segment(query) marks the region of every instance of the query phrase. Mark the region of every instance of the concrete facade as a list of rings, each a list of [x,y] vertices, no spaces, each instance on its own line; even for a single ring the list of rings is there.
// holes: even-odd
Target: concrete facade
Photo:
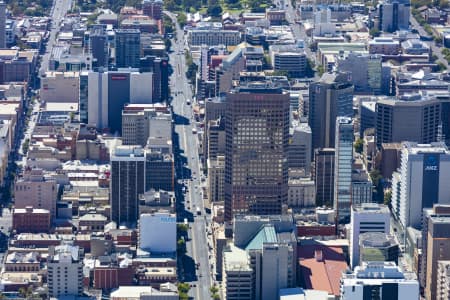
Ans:
[[[80,77],[78,72],[46,72],[44,77],[41,79],[41,83],[40,96],[42,101],[49,102],[79,103],[80,93]]]
[[[351,213],[350,230],[350,263],[352,268],[358,265],[360,256],[359,249],[359,242],[360,234],[368,232],[381,232],[386,234],[390,232],[390,212],[387,206],[376,204],[361,204],[361,205],[352,207]]]
[[[34,169],[25,172],[23,177],[18,179],[15,184],[14,190],[15,200],[15,208],[25,209],[26,207],[30,206],[37,209],[47,209],[51,214],[52,219],[56,217],[56,205],[58,189],[56,181],[45,177],[42,169]]]

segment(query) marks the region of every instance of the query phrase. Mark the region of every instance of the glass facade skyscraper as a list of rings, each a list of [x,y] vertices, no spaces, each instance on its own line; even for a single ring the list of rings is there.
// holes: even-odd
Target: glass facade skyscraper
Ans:
[[[116,59],[115,63],[117,68],[129,68],[127,67],[136,68],[140,68],[140,31],[137,29],[118,29],[115,33],[115,55]]]
[[[351,198],[352,176],[353,143],[353,122],[351,118],[347,117],[338,117],[336,121],[335,150],[335,174],[334,178],[335,182],[334,187],[334,208],[338,216],[337,221],[347,221],[350,216]]]

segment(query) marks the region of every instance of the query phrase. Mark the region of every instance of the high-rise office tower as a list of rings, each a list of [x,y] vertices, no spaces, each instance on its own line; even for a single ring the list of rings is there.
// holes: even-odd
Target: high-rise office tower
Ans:
[[[353,86],[350,81],[350,75],[347,73],[325,73],[319,81],[311,84],[309,88],[309,122],[312,132],[312,143],[313,149],[322,148],[331,148],[335,146],[335,132],[336,118],[339,116],[347,116],[351,117],[353,114]]]
[[[2,49],[6,48],[6,4],[4,1],[0,1],[0,49]]]
[[[410,6],[410,0],[385,0],[380,3],[378,8],[379,14],[379,30],[387,32],[394,32],[400,30],[409,30]]]
[[[383,98],[377,101],[376,106],[376,118],[375,122],[376,130],[376,144],[379,149],[382,143],[388,143],[408,141],[412,141],[420,143],[429,143],[437,141],[438,130],[441,120],[441,104],[438,99],[431,97],[424,97],[420,95],[414,95],[407,97],[405,96],[400,99],[392,98]]]
[[[345,117],[338,117],[336,121],[335,150],[334,199],[334,208],[337,214],[337,221],[347,221],[350,216],[351,197],[352,187],[352,171],[353,149],[353,122],[351,118]]]
[[[450,205],[436,205],[432,208],[426,209],[423,210],[422,231],[422,264],[420,276],[421,284],[425,291],[425,299],[442,299],[437,297],[438,262],[444,260],[450,260]]]
[[[305,175],[309,177],[311,170],[311,156],[312,152],[311,147],[311,128],[306,124],[304,123],[291,129],[290,142],[288,148],[288,166],[290,170],[295,170],[302,169]]]
[[[79,82],[79,106],[80,122],[85,124],[88,123],[88,75],[88,71],[81,71],[79,74],[80,77]]]
[[[145,150],[139,146],[117,146],[112,150],[111,157],[111,168],[110,191],[111,213],[111,220],[119,224],[123,223],[136,224],[139,217],[138,195],[145,192],[145,162],[146,164]]]
[[[142,72],[153,72],[153,95],[152,93],[153,102],[160,102],[168,100],[168,85],[168,68],[169,64],[168,61],[168,57],[146,56],[139,61],[141,65],[140,70]]]
[[[106,26],[102,24],[94,24],[90,31],[89,36],[89,40],[90,52],[92,53],[93,61],[92,66],[94,69],[100,67],[107,68],[109,60],[108,39],[106,32]]]
[[[316,184],[316,205],[319,206],[325,205],[328,206],[332,206],[334,197],[334,186],[335,164],[335,148],[326,148],[324,149],[316,149],[314,153],[314,165],[312,177]]]
[[[259,82],[237,88],[227,94],[226,135],[225,190],[225,219],[230,222],[235,213],[263,214],[277,214],[281,213],[282,204],[287,202],[288,186],[287,150],[289,134],[289,95],[280,88],[269,83]]]
[[[140,31],[137,29],[117,29],[115,32],[115,55],[116,60],[115,63],[117,68],[129,68],[127,67],[136,68],[140,68]]]
[[[140,73],[134,69],[131,70],[99,72],[89,72],[88,75],[88,123],[95,126],[99,129],[108,129],[112,133],[121,132],[122,126],[122,118],[121,113],[125,105],[129,103],[136,104],[152,104],[152,83],[153,73]]]
[[[450,152],[444,143],[420,144],[409,142],[403,144],[401,156],[401,165],[399,169],[400,176],[396,176],[393,180],[396,192],[392,194],[392,205],[393,211],[404,228],[410,226],[420,230],[422,217],[422,210],[425,208],[432,208],[434,204],[450,204],[450,186],[447,179],[450,178]]]
[[[344,72],[348,72],[352,74],[351,81],[354,86],[356,92],[372,94],[378,94],[382,93],[383,80],[382,71],[382,55],[376,54],[364,54],[351,52],[346,55],[338,55],[337,70]]]

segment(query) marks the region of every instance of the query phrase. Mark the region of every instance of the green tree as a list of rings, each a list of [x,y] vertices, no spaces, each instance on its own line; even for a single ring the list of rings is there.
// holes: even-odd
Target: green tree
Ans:
[[[444,63],[440,62],[437,63],[439,70],[440,71],[442,71],[446,70],[446,67]]]
[[[170,51],[170,49],[172,45],[172,43],[170,39],[166,39],[164,40],[166,51]]]
[[[19,292],[20,296],[25,298],[28,299],[30,298],[33,293],[33,290],[31,286],[27,286],[29,287],[24,288],[26,287],[21,287],[18,292]]]
[[[364,152],[363,151],[364,140],[362,138],[358,138],[355,142],[354,144],[354,148],[355,152],[360,153]]]
[[[177,244],[177,251],[178,255],[182,256],[183,255],[186,253],[186,247],[185,240],[183,238],[179,238],[181,239],[178,239]]]
[[[164,2],[164,6],[166,10],[171,11],[175,11],[179,10],[179,6],[177,4],[174,0],[165,0]]]
[[[369,33],[371,33],[369,34],[373,37],[379,37],[381,33],[379,29],[377,28],[372,28]]]
[[[392,195],[392,191],[390,190],[388,191],[384,194],[384,204],[389,206],[391,205]]]
[[[28,152],[29,146],[29,142],[31,141],[27,138],[22,145],[22,151],[24,155]]]
[[[378,169],[373,169],[369,174],[372,182],[375,187],[373,194],[373,200],[376,202],[380,203],[384,201],[383,183],[382,181],[383,177]]]
[[[184,224],[178,224],[177,226],[177,230],[179,234],[183,234],[187,232],[189,228],[189,226]]]
[[[188,300],[189,298],[188,293],[190,289],[190,285],[187,283],[179,282],[177,288],[178,286],[179,299],[182,300]]]
[[[210,293],[213,294],[214,294],[218,293],[219,290],[216,285],[212,285],[214,286],[210,287]]]
[[[219,293],[218,295],[219,290],[216,285],[212,285],[214,286],[210,287],[211,298],[214,300],[220,300],[220,298]]]
[[[177,22],[179,23],[180,27],[184,27],[187,23],[187,17],[185,13],[179,13],[177,17]]]
[[[277,70],[271,73],[273,74],[270,75],[275,76],[285,76],[289,78],[289,72],[284,70]]]
[[[207,10],[208,15],[212,16],[213,17],[220,17],[222,13],[222,8],[219,4],[215,4],[217,5],[209,6]]]
[[[169,16],[163,15],[163,19],[164,31],[166,34],[169,33],[173,33],[174,31],[174,26],[172,21],[173,20],[168,17]]]
[[[310,77],[308,78],[314,77],[315,71],[314,72],[315,65],[314,61],[308,58],[307,61],[305,72],[306,77]]]
[[[186,72],[186,77],[192,82],[196,81],[195,80],[196,74],[198,70],[198,66],[194,63],[188,65],[188,70]]]
[[[320,64],[317,68],[318,75],[321,77],[325,72],[325,70],[323,66],[321,65]]]

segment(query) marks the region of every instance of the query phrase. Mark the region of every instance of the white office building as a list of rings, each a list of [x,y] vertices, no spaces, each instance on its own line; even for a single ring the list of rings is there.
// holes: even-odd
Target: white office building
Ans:
[[[130,103],[143,104],[151,104],[153,90],[152,85],[153,77],[153,73],[139,73],[137,69],[123,69],[125,70],[102,72],[88,72],[88,87],[89,91],[88,96],[88,123],[96,126],[100,129],[109,128],[111,132],[121,131],[122,118],[121,114],[125,105]]]
[[[420,144],[409,142],[404,142],[401,156],[401,163],[398,175],[394,173],[393,178],[393,187],[392,200],[393,210],[395,214],[404,228],[410,226],[420,230],[422,217],[422,212],[424,208],[432,208],[434,204],[450,204],[450,186],[449,182],[450,174],[450,152],[444,143]]]
[[[336,120],[335,151],[334,197],[334,208],[337,213],[339,221],[343,220],[347,220],[350,215],[352,184],[352,172],[353,150],[353,122],[351,118],[347,117],[338,117]]]
[[[343,274],[341,281],[341,300],[363,300],[367,299],[412,300],[419,300],[419,284],[417,280],[408,278],[393,262],[368,262],[357,268],[352,272]]]
[[[139,244],[140,248],[153,253],[172,253],[176,252],[176,217],[174,214],[159,212],[160,213],[148,214],[141,214],[139,222]]]
[[[49,254],[47,259],[49,296],[57,298],[64,295],[68,295],[77,296],[82,294],[83,290],[83,269],[82,250],[78,246],[66,245],[62,245],[49,248]]]
[[[367,232],[380,232],[389,234],[390,230],[390,212],[387,206],[373,203],[364,203],[364,204],[352,206],[350,228],[350,263],[352,268],[358,265],[360,255],[359,251],[359,240],[360,234]]]

